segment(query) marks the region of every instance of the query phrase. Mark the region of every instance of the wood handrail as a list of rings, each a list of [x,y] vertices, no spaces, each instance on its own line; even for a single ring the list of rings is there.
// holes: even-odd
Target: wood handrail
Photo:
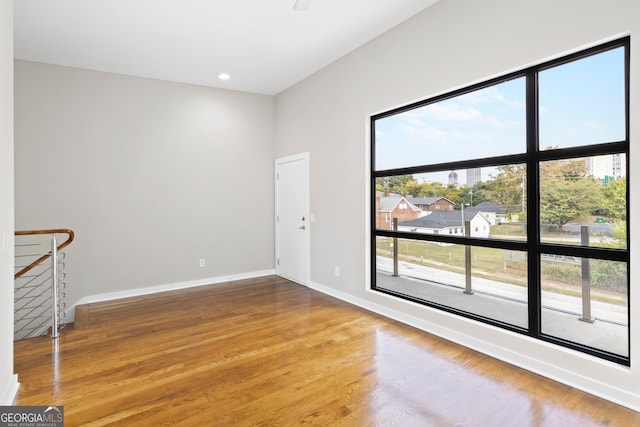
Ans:
[[[68,246],[74,239],[74,232],[69,229],[48,229],[46,230],[37,230],[15,231],[15,236],[33,235],[46,234],[68,234],[68,239],[56,247],[58,251]],[[14,275],[14,280],[20,277],[47,259],[51,256],[51,250],[49,252],[31,263],[31,264],[25,267]]]

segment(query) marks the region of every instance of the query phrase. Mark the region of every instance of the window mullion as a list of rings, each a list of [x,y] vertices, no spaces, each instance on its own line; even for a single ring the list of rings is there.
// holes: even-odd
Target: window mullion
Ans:
[[[538,156],[539,148],[538,143],[539,139],[538,104],[538,74],[534,71],[528,71],[526,79],[526,137],[527,151],[526,174],[527,179],[526,184],[526,210],[528,250],[527,254],[528,266],[528,317],[529,333],[533,336],[539,336],[541,329],[541,306],[540,251],[539,244],[540,240],[539,207],[539,161]]]

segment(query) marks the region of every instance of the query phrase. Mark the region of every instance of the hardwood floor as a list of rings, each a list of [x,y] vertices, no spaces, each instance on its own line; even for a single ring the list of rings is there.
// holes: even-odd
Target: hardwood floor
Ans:
[[[293,426],[302,425],[359,426],[640,426],[640,414],[433,336],[276,277],[267,277],[90,305],[79,311],[75,328],[64,329],[57,343],[45,337],[15,342],[15,368],[21,383],[16,405],[64,405],[66,426],[126,425],[131,426],[181,425],[188,426]]]

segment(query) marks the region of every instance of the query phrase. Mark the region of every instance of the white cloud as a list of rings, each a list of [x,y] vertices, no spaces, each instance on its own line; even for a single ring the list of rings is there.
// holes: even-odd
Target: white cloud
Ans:
[[[442,102],[422,107],[414,112],[425,118],[445,122],[449,122],[475,124],[489,125],[495,127],[504,127],[505,125],[501,120],[494,116],[489,114],[485,114],[479,110],[469,106],[465,106],[452,102]]]
[[[514,109],[524,109],[524,103],[519,101],[514,101],[506,98],[496,86],[487,88],[471,92],[460,96],[456,98],[467,104],[473,105],[494,102],[500,104],[502,104]]]
[[[447,131],[432,127],[425,126],[421,127],[413,126],[409,124],[401,124],[400,129],[405,141],[409,143],[426,143],[424,142],[432,143],[447,144],[454,140],[458,140],[466,136],[458,131]]]

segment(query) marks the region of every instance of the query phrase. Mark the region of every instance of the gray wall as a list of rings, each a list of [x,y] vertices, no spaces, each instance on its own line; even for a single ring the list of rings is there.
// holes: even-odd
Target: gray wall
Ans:
[[[16,229],[72,228],[77,239],[67,250],[68,306],[89,296],[192,281],[223,278],[274,270],[273,226],[274,222],[273,183],[274,97],[214,89],[21,61],[15,61],[15,191]],[[206,268],[199,267],[199,258],[206,259]]]
[[[373,114],[486,79],[630,33],[634,39],[640,37],[640,3],[636,0],[562,0],[519,1],[509,0],[442,0],[425,11],[277,96],[276,157],[309,151],[311,162],[311,211],[316,217],[311,236],[311,281],[316,288],[420,327],[466,345],[572,385],[640,409],[640,346],[638,340],[632,340],[632,368],[626,368],[414,304],[371,292],[369,287],[368,233],[369,155],[368,118]],[[632,42],[631,115],[631,181],[636,183],[634,172],[640,168],[640,156],[635,155],[640,123],[634,119],[640,106],[640,44]],[[635,249],[640,239],[637,227],[640,211],[631,209],[632,265],[638,265],[639,257]],[[631,307],[640,307],[640,292],[631,291]],[[640,309],[632,313],[631,328],[640,324]],[[639,201],[637,189],[631,194],[631,206],[637,206]],[[632,266],[632,285],[640,282],[640,276]],[[335,265],[341,268],[340,278],[333,275]]]
[[[13,2],[8,0],[0,0],[0,405],[11,405],[17,386],[17,380],[13,373],[13,248],[12,239],[14,231],[14,201],[13,130]]]

